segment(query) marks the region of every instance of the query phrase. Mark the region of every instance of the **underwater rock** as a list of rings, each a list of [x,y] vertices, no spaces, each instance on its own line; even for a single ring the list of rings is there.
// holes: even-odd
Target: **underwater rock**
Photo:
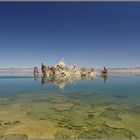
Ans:
[[[58,97],[56,98],[57,97],[53,98],[49,101],[52,103],[64,103],[68,100],[67,99]]]
[[[62,120],[65,120],[66,116],[60,113],[55,112],[51,114],[50,113],[47,117],[49,118],[47,119],[60,121]]]
[[[86,102],[86,103],[94,106],[95,104],[95,106],[99,105],[103,105],[108,101],[110,100],[106,99],[106,97],[102,95],[96,95],[96,92],[95,94],[93,93],[91,94],[90,94],[86,96],[81,100],[85,102]],[[101,92],[100,94],[102,94]]]
[[[101,114],[101,117],[105,119],[106,120],[120,120],[119,115],[118,117],[118,112],[113,110],[107,109],[106,111]]]
[[[93,113],[89,113],[88,115],[88,119],[93,119],[94,118],[94,114]]]
[[[102,138],[101,134],[99,133],[97,133],[99,132],[94,130],[90,130],[88,131],[84,131],[79,134],[79,137],[83,139],[83,138],[86,139],[94,139],[98,138],[98,139]],[[104,138],[106,138],[105,135]]]
[[[16,104],[6,105],[2,107],[4,108],[0,108],[0,120],[5,123],[7,123],[7,126],[10,121],[11,123],[14,122],[18,122],[25,118],[27,113],[31,111],[32,109],[30,107],[25,109],[25,108],[20,107],[24,104],[22,103],[23,104],[19,103],[14,103]]]
[[[117,128],[107,127],[108,128],[104,130],[107,135],[108,139],[132,139],[136,138],[135,134],[132,132],[124,128],[119,128],[121,129]]]
[[[9,129],[6,130],[4,134],[7,135],[27,135],[27,136],[29,139],[38,138],[42,139],[45,138],[51,139],[54,138],[54,135],[58,130],[54,125],[52,122],[45,120],[35,121],[37,120],[24,120],[26,121],[22,122],[22,124],[17,125],[9,128]]]
[[[95,114],[93,115],[97,117],[100,116],[104,111],[105,113],[105,108],[103,107],[95,106],[88,110],[88,113],[92,113]]]
[[[15,97],[0,97],[0,105],[8,105],[8,104],[13,102],[17,99]]]
[[[42,118],[47,119],[47,116],[51,115],[49,114],[54,114],[56,112],[53,108],[53,105],[49,103],[45,102],[40,103],[42,102],[35,102],[33,103],[32,104],[32,108],[33,108],[31,112],[27,114],[28,118],[35,119],[39,119],[40,120]]]
[[[32,103],[32,111],[35,112],[47,112],[48,110],[52,110],[53,106],[51,103],[45,102],[36,102]]]
[[[140,116],[135,114],[131,114],[133,113],[129,114],[123,114],[118,116],[122,119],[123,125],[124,123],[125,128],[131,131],[139,138],[140,138]]]
[[[74,104],[72,103],[66,103],[68,102],[64,103],[57,104],[53,107],[58,111],[66,111],[71,109]]]
[[[67,129],[62,129],[64,130],[58,130],[55,134],[55,138],[60,139],[66,139],[71,138],[73,134],[72,131],[71,131]]]
[[[5,122],[0,122],[0,125],[3,126],[8,126],[16,124],[17,124],[21,121],[3,121]]]
[[[71,125],[75,127],[79,127],[84,126],[85,122],[88,118],[88,115],[87,110],[84,110],[86,109],[81,107],[83,106],[74,106],[70,112],[71,124]]]
[[[16,140],[22,139],[23,140],[27,140],[29,138],[25,135],[19,134],[13,134],[11,135],[7,135],[2,137],[1,139],[4,140],[15,140],[18,139]]]
[[[121,99],[125,98],[124,99],[128,98],[128,96],[122,95],[114,95],[113,97]]]
[[[125,127],[122,121],[117,121],[113,120],[115,121],[107,121],[105,124],[110,127],[113,128],[122,129],[120,128],[125,128]]]
[[[112,128],[120,129],[124,129],[128,130],[132,132],[136,135],[136,137],[140,138],[140,130],[139,132],[140,128],[140,118],[138,116],[130,114],[122,114],[124,115],[119,115],[119,116],[121,120],[119,121],[108,121],[107,120],[106,125]]]

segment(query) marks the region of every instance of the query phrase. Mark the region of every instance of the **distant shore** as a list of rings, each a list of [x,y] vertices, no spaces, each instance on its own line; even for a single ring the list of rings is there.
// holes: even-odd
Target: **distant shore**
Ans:
[[[108,72],[121,73],[127,73],[140,74],[140,67],[137,67],[133,68],[110,68],[109,67]]]
[[[139,74],[140,76],[140,67],[137,67],[133,68],[108,68],[108,72],[111,73],[128,73]],[[0,68],[0,72],[33,72],[34,71],[33,68]],[[97,69],[98,72],[102,71],[100,70],[102,69]],[[40,68],[39,71],[40,72],[41,72]]]
[[[33,72],[33,68],[0,68],[0,72]]]

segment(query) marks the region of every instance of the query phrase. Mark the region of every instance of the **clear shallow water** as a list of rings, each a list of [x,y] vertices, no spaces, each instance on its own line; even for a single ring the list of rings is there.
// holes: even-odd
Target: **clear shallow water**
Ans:
[[[133,139],[140,138],[140,76],[130,75],[119,75],[111,74],[107,77],[103,77],[99,76],[95,77],[84,77],[54,78],[48,79],[44,77],[35,77],[30,73],[1,73],[0,76],[0,137],[13,137],[36,138],[48,138],[52,139],[67,138],[80,138],[93,139],[99,138],[116,139],[128,138]]]

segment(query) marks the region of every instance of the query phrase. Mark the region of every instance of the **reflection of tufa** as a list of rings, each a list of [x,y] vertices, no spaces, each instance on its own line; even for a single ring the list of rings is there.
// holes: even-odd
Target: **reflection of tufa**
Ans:
[[[95,77],[89,76],[87,76],[83,77],[79,75],[73,75],[69,76],[48,76],[50,77],[44,76],[42,77],[41,84],[44,85],[51,83],[55,84],[56,85],[62,90],[63,90],[66,84],[70,84],[75,85],[76,81],[87,80],[89,80],[94,81],[96,77],[94,76]]]

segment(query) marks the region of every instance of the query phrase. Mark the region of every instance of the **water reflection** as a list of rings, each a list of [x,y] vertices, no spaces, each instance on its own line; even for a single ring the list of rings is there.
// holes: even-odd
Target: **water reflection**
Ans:
[[[34,74],[34,80],[37,81],[39,77],[39,74]]]
[[[87,80],[94,81],[96,80],[96,76],[79,76],[75,75],[71,76],[63,76],[65,77],[59,76],[53,76],[47,77],[43,75],[42,74],[41,85],[45,85],[50,83],[53,84],[57,85],[60,89],[64,89],[64,88],[66,84],[70,84],[74,85],[76,82],[77,81],[85,81]],[[102,78],[105,83],[108,78],[107,75],[101,75],[101,79]],[[35,81],[38,80],[39,76],[40,75],[34,75],[34,79]]]
[[[58,77],[60,76],[56,77],[57,76],[47,77],[43,76],[41,82],[42,85],[50,83],[54,84],[58,86],[59,86],[60,89],[64,89],[65,85],[69,83],[71,84],[75,84],[77,79],[77,78],[72,76],[70,77]]]
[[[105,83],[108,78],[108,76],[106,75],[101,75],[101,79],[102,78]]]
[[[66,76],[68,77],[64,76],[66,77],[58,76],[52,76],[50,77],[42,76],[41,83],[43,85],[49,84],[49,83],[57,85],[59,88],[63,90],[66,84],[72,84],[73,85],[77,82],[75,81],[79,81],[88,80],[95,81],[96,77],[97,76],[78,76],[74,75],[72,76]],[[34,78],[37,79],[37,78],[38,77]]]

